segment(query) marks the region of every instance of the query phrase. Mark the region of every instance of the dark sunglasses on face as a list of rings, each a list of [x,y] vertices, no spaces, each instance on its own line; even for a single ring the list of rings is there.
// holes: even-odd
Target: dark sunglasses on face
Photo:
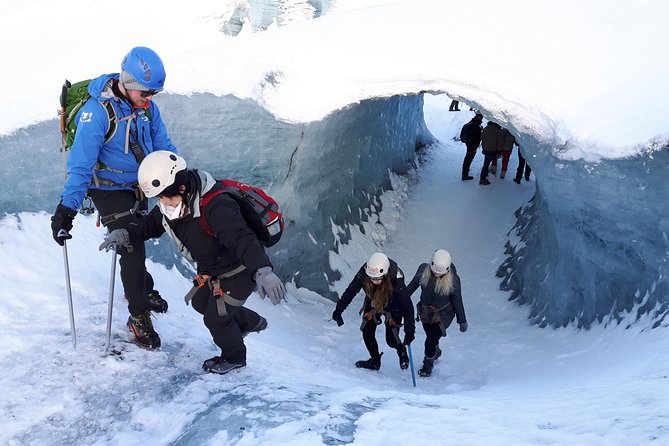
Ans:
[[[146,91],[140,91],[140,94],[142,98],[145,98],[156,95],[161,92],[159,91],[161,90],[148,90]]]

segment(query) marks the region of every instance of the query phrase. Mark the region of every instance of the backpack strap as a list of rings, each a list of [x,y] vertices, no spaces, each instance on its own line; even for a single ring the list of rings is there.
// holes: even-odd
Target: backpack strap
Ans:
[[[213,198],[223,193],[226,193],[226,190],[222,188],[216,190],[207,192],[201,199],[200,204],[200,216],[198,220],[200,225],[207,235],[215,238],[215,235],[211,227],[206,219],[204,208]]]
[[[117,122],[118,122],[114,108],[110,100],[104,101],[99,101],[106,111],[108,119],[108,129],[106,133],[104,142],[105,144],[109,142],[115,134],[117,127]]]

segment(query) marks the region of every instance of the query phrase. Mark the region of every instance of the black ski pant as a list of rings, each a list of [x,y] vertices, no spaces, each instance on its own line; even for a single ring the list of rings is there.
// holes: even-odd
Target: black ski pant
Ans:
[[[219,315],[216,299],[207,285],[197,291],[193,298],[192,303],[194,309],[203,316],[204,323],[211,333],[214,342],[221,350],[221,357],[229,362],[239,364],[246,364],[246,347],[243,340],[243,334],[249,332],[258,326],[261,320],[261,316],[255,312],[243,306],[224,304],[227,314]]]
[[[363,318],[366,322],[362,329],[362,334],[363,340],[371,358],[376,358],[380,356],[379,347],[376,338],[376,333],[377,325],[374,320],[368,320]],[[399,328],[394,324],[394,329],[387,323],[385,323],[385,334],[386,342],[388,346],[399,351],[403,346],[399,340]],[[395,320],[401,320],[400,314],[392,317]]]
[[[443,323],[443,329],[441,323],[429,323],[423,322],[422,325],[426,334],[426,337],[424,345],[424,353],[427,358],[433,358],[436,354],[439,341],[442,336],[446,336],[446,330],[451,324],[455,316],[455,312],[449,312],[445,314],[441,313],[441,319]]]
[[[464,177],[469,176],[470,168],[473,161],[475,157],[477,150],[478,147],[467,147],[467,151],[463,162],[462,169],[462,176]]]
[[[498,152],[484,152],[484,162],[481,170],[480,177],[480,181],[487,180],[488,172],[491,164],[496,165],[497,155]]]
[[[127,248],[119,246],[117,251],[120,256],[120,274],[125,296],[128,302],[128,308],[131,316],[139,316],[149,308],[149,303],[146,295],[153,290],[154,284],[153,278],[147,271],[145,265],[145,247],[143,241],[137,241]],[[89,194],[102,218],[116,214],[127,212],[134,207],[137,199],[134,191],[126,190],[90,190]],[[132,223],[136,223],[141,216],[136,212],[111,221],[105,225],[109,231],[125,227]],[[144,198],[137,211],[146,211],[148,206],[148,200]]]
[[[531,170],[530,164],[526,162],[519,149],[518,151],[518,166],[516,174],[516,180],[520,181],[524,175],[525,179],[529,181]]]

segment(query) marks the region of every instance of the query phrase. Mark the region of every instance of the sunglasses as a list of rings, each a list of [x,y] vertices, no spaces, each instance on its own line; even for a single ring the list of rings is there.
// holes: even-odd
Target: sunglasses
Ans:
[[[148,90],[144,91],[140,91],[140,96],[143,98],[145,98],[156,95],[162,91],[160,90]]]

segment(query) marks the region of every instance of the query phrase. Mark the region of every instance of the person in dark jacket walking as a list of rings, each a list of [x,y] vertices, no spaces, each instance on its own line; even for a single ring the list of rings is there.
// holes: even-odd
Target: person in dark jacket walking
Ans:
[[[389,347],[396,349],[399,359],[400,368],[405,371],[409,366],[409,360],[406,347],[415,339],[415,325],[413,307],[412,303],[405,294],[404,274],[394,261],[381,253],[375,253],[370,258],[359,270],[337,303],[331,318],[341,327],[344,323],[342,314],[358,293],[363,289],[365,294],[364,304],[361,310],[362,318],[361,329],[364,343],[370,355],[370,359],[355,362],[356,367],[374,370],[380,369],[382,353],[379,352],[379,348],[375,335],[377,326],[382,323],[381,315],[385,317],[386,328],[385,333],[386,342]],[[400,340],[399,328],[404,322],[404,341]]]
[[[493,165],[493,175],[496,174],[495,168],[498,154],[500,150],[500,140],[501,126],[494,122],[489,121],[483,130],[481,140],[482,149],[485,157],[482,169],[480,175],[480,180],[479,184],[484,185],[489,185],[490,183],[487,177],[490,166]]]
[[[137,187],[137,170],[143,157],[156,150],[178,152],[169,137],[158,108],[152,97],[163,90],[166,76],[162,60],[153,50],[145,47],[135,47],[123,59],[120,73],[103,75],[91,81],[88,87],[91,98],[83,105],[75,118],[78,122],[76,134],[67,162],[67,178],[51,224],[54,240],[61,246],[72,237],[73,220],[88,193],[99,213],[101,222],[110,231],[123,227],[138,220],[138,216],[147,210],[149,204]],[[151,311],[162,313],[167,312],[168,304],[154,288],[153,279],[145,268],[145,248],[142,240],[127,247],[119,247],[121,279],[130,314],[127,325],[139,346],[149,349],[160,347],[160,338],[154,329],[150,317]],[[110,119],[116,118],[116,129],[109,137]]]
[[[523,156],[520,147],[518,149],[518,166],[516,176],[513,181],[519,185],[524,174],[525,181],[529,181],[532,169]]]
[[[466,153],[462,167],[462,181],[472,180],[474,178],[469,175],[470,168],[481,141],[483,115],[477,112],[476,115],[466,124],[461,128],[460,139],[466,146]]]
[[[420,265],[414,277],[406,288],[407,299],[420,287],[421,291],[420,300],[417,306],[419,317],[426,334],[425,347],[425,354],[422,367],[417,373],[423,377],[427,377],[431,375],[436,360],[441,356],[442,352],[439,347],[439,341],[441,337],[446,336],[446,330],[456,317],[461,332],[466,332],[468,328],[466,317],[462,300],[460,280],[450,254],[446,251],[441,249],[434,252],[430,264],[424,263]]]
[[[184,257],[197,263],[197,275],[194,286],[185,298],[187,305],[192,299],[194,309],[203,315],[204,324],[209,330],[215,343],[221,350],[221,354],[205,361],[202,368],[207,372],[223,374],[246,365],[246,347],[242,338],[249,333],[266,329],[267,321],[255,312],[243,306],[250,294],[257,288],[261,297],[269,296],[273,304],[278,304],[285,295],[285,286],[272,270],[272,265],[257,237],[243,218],[238,203],[226,193],[215,195],[203,209],[200,203],[205,194],[222,187],[208,172],[187,169],[185,160],[178,155],[165,151],[156,151],[147,156],[139,167],[138,176],[140,186],[148,198],[158,196],[159,202],[144,219],[125,228],[112,231],[99,249],[106,249],[112,244],[119,246],[159,237],[166,232],[171,237]],[[200,221],[203,211],[214,236],[208,235]]]

